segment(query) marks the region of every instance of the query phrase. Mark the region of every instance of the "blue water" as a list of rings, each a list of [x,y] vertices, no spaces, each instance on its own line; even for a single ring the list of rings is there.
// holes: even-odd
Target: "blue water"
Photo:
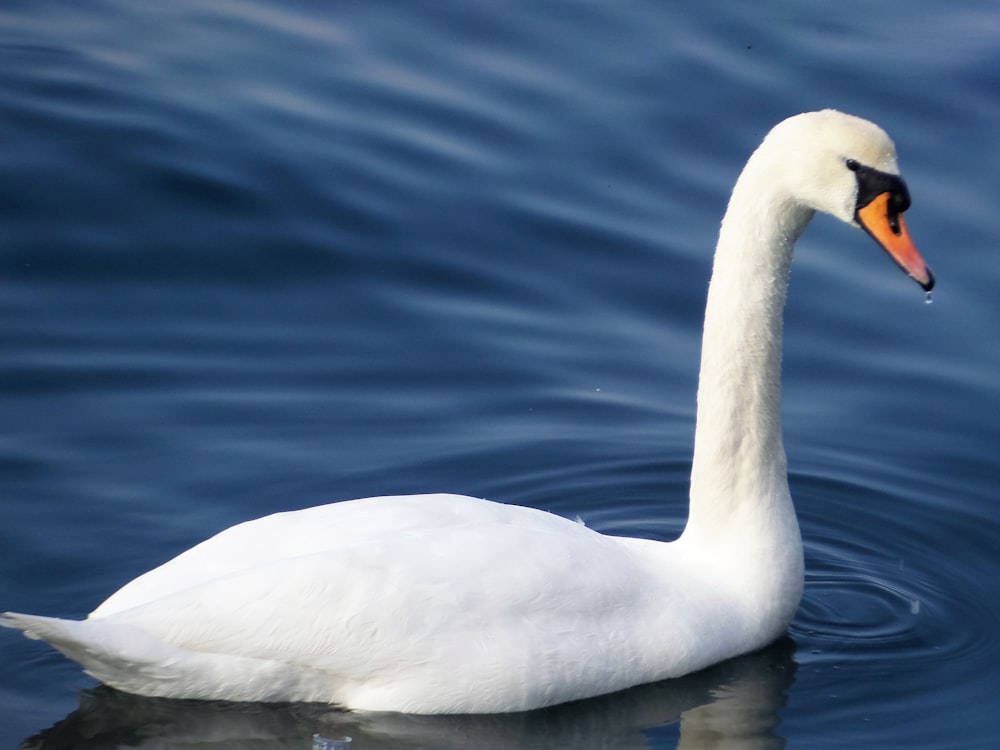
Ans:
[[[321,3],[251,0],[216,3],[22,2],[0,11],[0,608],[81,618],[121,584],[223,527],[266,513],[366,495],[447,490],[552,510],[611,533],[669,540],[684,525],[702,309],[718,222],[742,162],[772,124],[794,112],[830,106],[871,118],[893,135],[914,202],[906,221],[939,281],[932,303],[861,233],[820,217],[799,244],[786,313],[784,422],[792,485],[807,547],[807,590],[787,640],[764,652],[685,679],[524,716],[450,719],[349,715],[318,709],[146,701],[108,692],[46,646],[0,631],[0,746],[11,747],[44,730],[41,747],[310,747],[312,733],[353,736],[355,747],[709,747],[725,738],[753,747],[994,747],[998,730],[1000,581],[1000,388],[997,159],[1000,155],[1000,18],[994,0],[813,3]]]

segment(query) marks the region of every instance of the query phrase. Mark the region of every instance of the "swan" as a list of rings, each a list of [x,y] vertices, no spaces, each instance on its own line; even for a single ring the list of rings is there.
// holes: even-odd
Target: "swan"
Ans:
[[[935,280],[907,234],[902,214],[911,204],[891,140],[879,126],[854,116],[826,110],[793,116],[776,125],[749,159],[735,186],[720,230],[705,313],[688,523],[674,542],[608,536],[551,513],[450,494],[374,497],[279,513],[233,526],[125,585],[81,621],[7,612],[0,622],[51,644],[101,682],[127,692],[150,696],[238,701],[326,702],[348,709],[421,713],[496,713],[534,709],[679,676],[766,646],[784,633],[797,609],[803,586],[803,545],[788,486],[779,414],[782,315],[793,245],[817,210],[866,230],[910,277],[929,292]]]

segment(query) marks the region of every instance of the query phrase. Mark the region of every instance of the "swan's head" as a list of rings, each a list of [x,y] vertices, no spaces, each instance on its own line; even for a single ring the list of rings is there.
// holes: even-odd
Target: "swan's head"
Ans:
[[[901,214],[911,205],[908,190],[898,171],[894,144],[881,128],[866,120],[831,110],[795,115],[774,126],[759,150],[769,154],[772,165],[783,178],[788,193],[807,208],[828,213],[848,223],[862,228],[875,239],[907,274],[928,291],[934,286],[934,277],[910,239]]]

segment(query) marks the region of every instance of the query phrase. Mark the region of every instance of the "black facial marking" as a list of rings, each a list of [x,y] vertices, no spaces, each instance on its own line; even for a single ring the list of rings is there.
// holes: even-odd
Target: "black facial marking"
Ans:
[[[858,193],[856,205],[856,211],[866,206],[879,195],[888,192],[890,197],[887,207],[889,225],[897,235],[899,231],[898,215],[908,209],[911,204],[907,186],[900,176],[886,173],[864,165],[853,159],[846,159],[846,165],[848,169],[855,172],[858,186]]]

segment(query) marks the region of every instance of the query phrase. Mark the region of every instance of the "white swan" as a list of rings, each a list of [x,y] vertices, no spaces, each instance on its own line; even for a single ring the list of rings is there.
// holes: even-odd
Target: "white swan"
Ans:
[[[454,495],[424,495],[360,499],[271,516],[234,526],[124,586],[81,622],[7,612],[1,622],[52,644],[98,679],[121,690],[152,696],[249,701],[322,701],[353,709],[433,713],[519,711],[592,696],[691,672],[768,644],[784,632],[799,604],[803,583],[802,541],[788,488],[779,417],[782,310],[793,245],[817,209],[866,229],[919,284],[929,291],[934,279],[911,243],[900,215],[910,203],[898,173],[894,145],[880,128],[862,119],[828,110],[794,116],[776,126],[749,160],[734,189],[720,233],[705,318],[689,520],[682,537],[671,543],[607,536],[546,512]]]

